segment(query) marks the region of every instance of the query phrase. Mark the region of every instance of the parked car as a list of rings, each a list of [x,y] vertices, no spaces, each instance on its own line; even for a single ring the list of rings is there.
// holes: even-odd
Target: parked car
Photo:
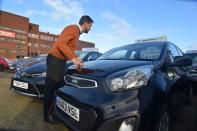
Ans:
[[[23,68],[17,71],[13,76],[11,81],[11,85],[10,89],[18,92],[25,95],[40,97],[43,97],[43,93],[45,82],[47,66],[46,65],[46,61],[45,61],[33,65],[29,67]],[[77,53],[81,58],[84,61],[88,61],[96,59],[97,57],[101,55],[101,53],[97,52],[82,52],[78,51]],[[67,68],[74,64],[70,61],[67,61],[65,68]],[[54,68],[56,68],[55,66]]]
[[[16,64],[15,68],[18,70],[22,68],[28,67],[34,65],[32,64],[36,64],[40,62],[46,61],[47,55],[46,53],[45,55],[34,57],[36,58],[28,58],[24,59],[18,63]]]
[[[4,58],[0,57],[0,71],[3,71],[9,69],[9,67],[8,63]]]
[[[197,94],[197,50],[190,50],[192,51],[188,51],[184,54],[187,56],[191,57],[193,62],[192,66],[189,67],[189,71],[191,78],[191,80],[193,88],[193,93],[196,94]]]
[[[171,122],[177,113],[188,99],[190,88],[185,81],[187,81],[187,70],[183,67],[191,65],[191,59],[183,55],[182,51],[177,46],[170,42],[164,41],[159,42],[147,42],[128,45],[113,49],[107,52],[94,61],[86,62],[83,69],[81,71],[77,71],[73,66],[69,67],[64,78],[66,84],[61,88],[56,91],[55,104],[55,111],[56,117],[72,130],[77,131],[155,131],[169,131]]]
[[[9,68],[10,70],[15,72],[16,70],[16,65],[20,62],[24,60],[22,59],[15,59],[13,60],[8,62],[9,66]]]

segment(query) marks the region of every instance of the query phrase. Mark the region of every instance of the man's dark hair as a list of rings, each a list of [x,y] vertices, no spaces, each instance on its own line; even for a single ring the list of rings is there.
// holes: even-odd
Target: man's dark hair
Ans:
[[[81,17],[79,23],[79,25],[81,25],[87,22],[88,23],[93,23],[94,22],[91,18],[90,16],[85,15]]]

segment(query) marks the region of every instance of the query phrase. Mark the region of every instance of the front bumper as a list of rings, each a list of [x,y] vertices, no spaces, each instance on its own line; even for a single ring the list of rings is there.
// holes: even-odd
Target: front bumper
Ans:
[[[80,119],[81,120],[77,121],[68,115],[63,111],[56,105],[55,106],[55,113],[58,118],[67,126],[72,130],[77,131],[92,131],[93,128],[97,118],[97,114],[94,110],[89,107],[82,104],[78,102],[68,98],[65,99],[65,96],[63,99],[67,102],[74,106],[80,110]]]
[[[55,113],[58,118],[69,128],[74,131],[91,131],[95,130],[100,131],[118,131],[119,128],[123,121],[127,120],[129,118],[135,118],[135,122],[133,131],[137,131],[138,125],[140,120],[140,116],[138,112],[137,111],[123,112],[120,111],[119,113],[123,115],[117,115],[112,117],[108,117],[108,118],[101,116],[104,114],[105,114],[101,108],[100,110],[99,104],[97,108],[93,106],[86,104],[75,99],[70,97],[69,95],[65,95],[59,94],[56,92],[56,96],[60,97],[62,99],[73,106],[79,109],[80,111],[80,117],[79,121],[77,121],[64,112],[64,111],[57,106],[57,103],[55,106]],[[111,114],[107,114],[105,115],[112,116]]]
[[[31,78],[22,77],[18,75],[14,75],[12,78],[10,88],[10,90],[14,91],[23,95],[36,97],[41,98],[43,97],[44,86],[45,86],[44,82],[41,84],[36,84],[36,82],[41,81],[45,81],[45,78],[40,78],[38,79],[40,80],[36,80],[39,78]],[[19,82],[24,82],[28,83],[28,89],[25,89],[14,86],[13,83],[14,80],[21,81]]]
[[[192,74],[191,77],[192,81],[197,83],[197,72],[196,74]]]

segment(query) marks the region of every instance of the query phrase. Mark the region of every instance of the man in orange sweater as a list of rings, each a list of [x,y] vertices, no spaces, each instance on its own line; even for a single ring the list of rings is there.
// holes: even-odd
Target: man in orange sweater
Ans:
[[[59,122],[54,119],[54,118],[53,114],[52,114],[54,106],[53,107],[54,101],[54,94],[56,89],[60,87],[63,82],[63,78],[65,74],[65,65],[67,60],[72,61],[77,69],[79,70],[82,68],[83,64],[82,60],[75,54],[76,49],[80,34],[84,33],[88,33],[91,28],[93,21],[90,17],[85,15],[86,16],[82,16],[79,22],[79,25],[70,25],[64,28],[62,32],[59,36],[57,41],[55,42],[53,46],[49,52],[46,62],[47,66],[46,79],[44,93],[43,108],[44,106],[44,121],[49,123],[53,123],[55,124]]]

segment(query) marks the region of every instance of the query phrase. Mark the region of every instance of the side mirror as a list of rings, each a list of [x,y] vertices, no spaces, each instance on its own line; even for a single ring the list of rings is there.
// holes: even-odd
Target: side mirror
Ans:
[[[192,59],[190,57],[186,56],[176,56],[174,59],[174,63],[170,64],[170,66],[191,66],[192,64]]]

